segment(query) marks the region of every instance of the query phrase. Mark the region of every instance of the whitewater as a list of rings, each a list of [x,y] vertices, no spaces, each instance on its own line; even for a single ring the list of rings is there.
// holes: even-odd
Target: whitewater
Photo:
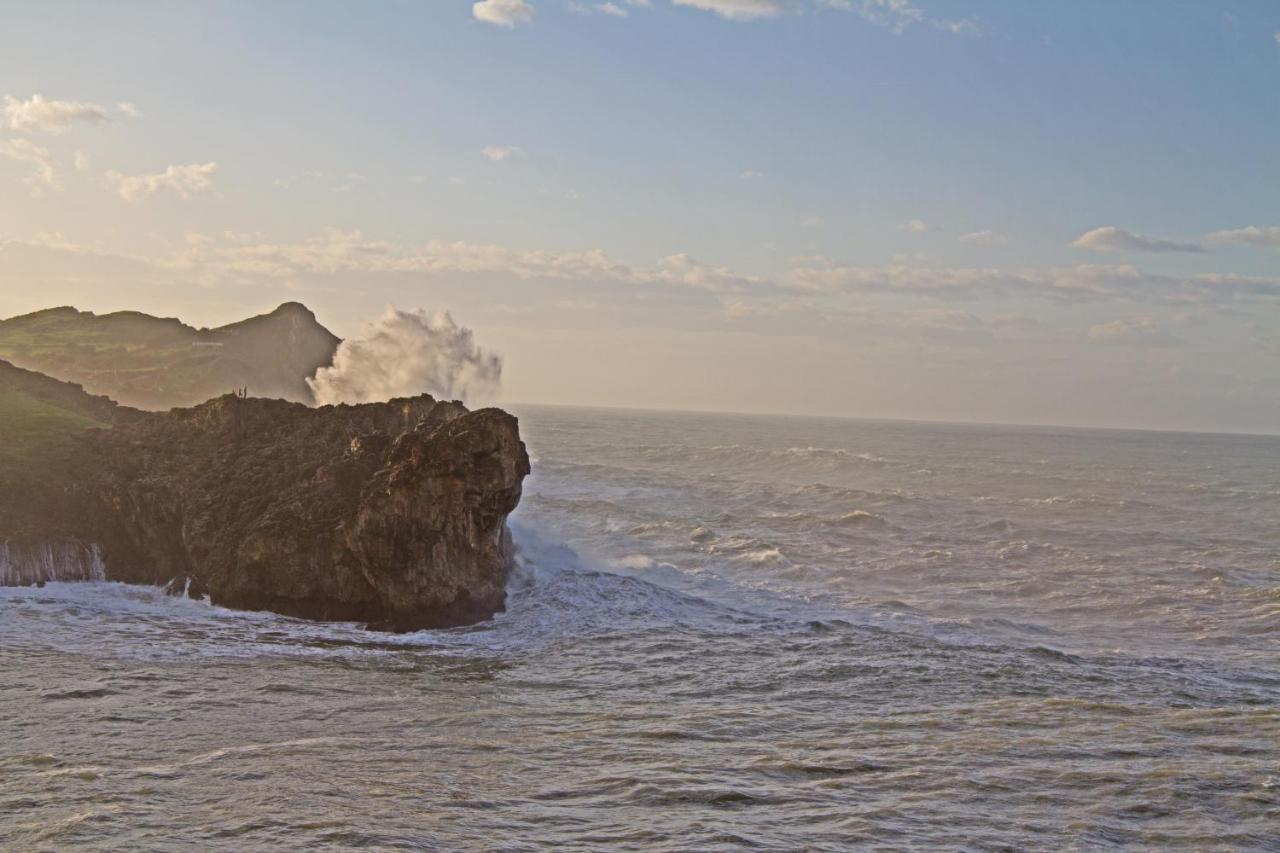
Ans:
[[[220,608],[153,589],[90,581],[0,590],[0,849],[760,850],[1035,849],[1278,850],[1280,837],[1280,438],[529,407],[518,410],[534,466],[512,526],[520,551],[505,614],[473,628],[395,635]]]

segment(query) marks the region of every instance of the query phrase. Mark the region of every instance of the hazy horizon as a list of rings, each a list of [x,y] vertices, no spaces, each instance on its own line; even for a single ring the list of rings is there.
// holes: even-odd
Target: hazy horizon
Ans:
[[[500,402],[902,420],[1280,434],[1280,160],[1273,151],[1280,125],[1280,8],[1262,1],[1178,6],[1159,3],[983,4],[961,0],[617,0],[486,0],[451,3],[12,4],[0,44],[10,61],[0,80],[0,264],[0,317],[61,305],[102,313],[131,309],[214,327],[300,300],[344,338],[387,308],[450,310],[485,349],[505,356]]]

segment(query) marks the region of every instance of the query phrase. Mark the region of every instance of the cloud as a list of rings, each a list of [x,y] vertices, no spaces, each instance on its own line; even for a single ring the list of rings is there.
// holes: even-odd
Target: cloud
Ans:
[[[697,261],[686,254],[676,254],[662,259],[657,270],[648,272],[642,271],[635,276],[636,281],[642,283],[662,282],[722,293],[735,293],[748,291],[768,286],[765,280],[737,273],[726,267],[713,267]]]
[[[825,227],[825,221],[822,217],[814,215],[806,218],[800,223],[802,228],[815,229],[819,229]]]
[[[523,156],[524,152],[520,147],[504,145],[490,145],[482,149],[481,154],[492,162],[501,162]]]
[[[122,114],[130,118],[137,118],[140,116],[140,112],[134,103],[130,102],[118,102],[116,105],[118,111]]]
[[[650,266],[635,267],[619,262],[600,249],[569,251],[515,249],[495,244],[435,241],[407,246],[332,229],[302,241],[272,242],[259,235],[197,235],[167,256],[132,260],[149,264],[156,279],[180,275],[184,280],[199,284],[316,286],[324,279],[345,276],[368,287],[377,277],[440,276],[452,281],[465,276],[491,276],[522,281],[578,283],[592,299],[612,298],[635,309],[654,308],[674,300],[686,305],[736,307],[737,316],[776,313],[785,304],[801,306],[815,315],[828,315],[854,304],[872,307],[881,296],[937,303],[955,311],[963,301],[1016,301],[1063,305],[1107,304],[1165,306],[1187,311],[1213,305],[1228,311],[1233,305],[1280,307],[1280,279],[1220,274],[1184,276],[1152,274],[1128,265],[1009,269],[989,268],[936,268],[904,263],[875,266],[838,265],[823,257],[797,258],[780,278],[761,277],[703,262],[685,253],[669,255]]]
[[[38,196],[44,188],[57,190],[61,188],[53,167],[52,158],[48,150],[25,139],[10,139],[6,144],[0,147],[0,154],[13,160],[30,164],[34,170],[25,181]]]
[[[833,8],[854,12],[872,23],[890,30],[896,34],[902,33],[907,27],[925,21],[924,13],[907,0],[819,0],[820,4]]]
[[[1248,226],[1242,228],[1218,231],[1208,234],[1205,239],[1208,243],[1217,245],[1228,244],[1280,249],[1280,226]]]
[[[1008,236],[1002,233],[992,230],[982,230],[963,235],[958,239],[962,242],[982,246],[998,246],[1008,244]]]
[[[1088,339],[1098,343],[1112,345],[1162,346],[1172,346],[1181,342],[1163,328],[1155,319],[1149,316],[1137,316],[1091,326],[1088,331]]]
[[[196,193],[209,189],[217,169],[216,163],[210,162],[205,164],[171,165],[163,172],[155,174],[127,175],[112,171],[106,174],[107,179],[121,197],[130,202],[136,201],[166,190],[174,193],[184,200]]]
[[[914,219],[897,226],[898,230],[910,233],[924,233],[930,230],[929,226],[923,221],[919,219]]]
[[[982,30],[976,22],[970,19],[962,19],[960,20],[943,20],[932,22],[936,27],[956,35],[969,36],[976,36],[981,34]]]
[[[1156,253],[1185,252],[1196,253],[1205,251],[1199,244],[1172,241],[1135,234],[1113,226],[1105,226],[1086,232],[1070,244],[1076,248],[1092,251],[1108,253],[1121,252],[1145,252]]]
[[[472,13],[475,20],[494,25],[507,28],[513,28],[519,24],[531,24],[536,13],[534,7],[526,0],[480,0],[472,5]]]
[[[809,293],[841,293],[865,295],[891,294],[953,300],[1001,299],[1029,299],[1078,304],[1110,301],[1161,304],[1225,304],[1235,302],[1280,302],[1280,279],[1258,278],[1218,273],[1184,276],[1151,274],[1127,265],[1011,269],[987,268],[938,268],[907,264],[872,266],[844,266],[822,259],[808,259],[788,270],[781,282],[781,287]]]
[[[740,179],[749,181],[759,179],[765,177],[765,173],[760,171],[752,170],[746,170],[740,173]]]
[[[3,111],[7,125],[16,131],[45,131],[57,133],[64,131],[74,122],[101,124],[108,120],[107,111],[101,106],[93,103],[49,100],[37,94],[26,100],[21,100],[5,95]]]
[[[279,279],[347,273],[500,274],[523,280],[577,281],[587,284],[620,284],[640,289],[684,289],[708,293],[819,299],[848,295],[864,296],[891,295],[937,300],[1024,299],[1056,303],[1078,304],[1107,302],[1182,305],[1280,302],[1280,279],[1217,274],[1177,276],[1151,274],[1128,265],[1011,269],[987,268],[938,268],[909,264],[846,267],[821,258],[798,258],[779,280],[751,275],[726,267],[703,263],[687,254],[670,254],[651,267],[633,267],[619,262],[598,248],[579,251],[519,250],[493,244],[435,241],[408,247],[366,238],[358,232],[329,231],[299,243],[267,243],[260,240],[220,241],[188,247],[181,263],[193,270],[215,270],[233,276],[262,276]]]
[[[90,162],[88,157],[84,152],[79,151],[75,152],[73,161],[75,169],[82,172],[88,170]]]
[[[596,14],[602,14],[610,16],[624,18],[629,16],[628,10],[613,2],[604,2],[590,3],[570,2],[568,8],[572,12],[585,15]]]
[[[711,12],[724,19],[736,21],[747,21],[776,16],[783,12],[783,7],[779,0],[672,0],[675,6],[685,6]]]

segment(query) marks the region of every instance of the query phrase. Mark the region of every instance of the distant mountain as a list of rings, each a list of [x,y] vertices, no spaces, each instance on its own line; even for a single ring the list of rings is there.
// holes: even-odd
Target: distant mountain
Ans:
[[[298,303],[285,303],[270,313],[214,329],[197,329],[171,318],[159,318],[134,311],[98,315],[64,306],[0,321],[0,357],[18,366],[83,385],[89,393],[105,395],[122,404],[143,409],[162,409],[190,406],[247,386],[250,395],[312,403],[312,394],[305,380],[331,361],[340,340],[320,324],[309,309]]]

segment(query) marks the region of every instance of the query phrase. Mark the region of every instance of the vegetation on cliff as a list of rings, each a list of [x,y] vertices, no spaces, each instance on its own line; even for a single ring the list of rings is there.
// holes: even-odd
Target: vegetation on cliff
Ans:
[[[144,409],[162,409],[194,405],[238,388],[248,387],[256,395],[309,403],[313,400],[306,379],[331,362],[339,341],[300,303],[287,303],[267,314],[215,329],[196,329],[175,319],[158,318],[132,311],[98,315],[68,307],[55,308],[0,321],[0,358],[59,379],[77,382],[94,394],[104,394],[122,404]]]

